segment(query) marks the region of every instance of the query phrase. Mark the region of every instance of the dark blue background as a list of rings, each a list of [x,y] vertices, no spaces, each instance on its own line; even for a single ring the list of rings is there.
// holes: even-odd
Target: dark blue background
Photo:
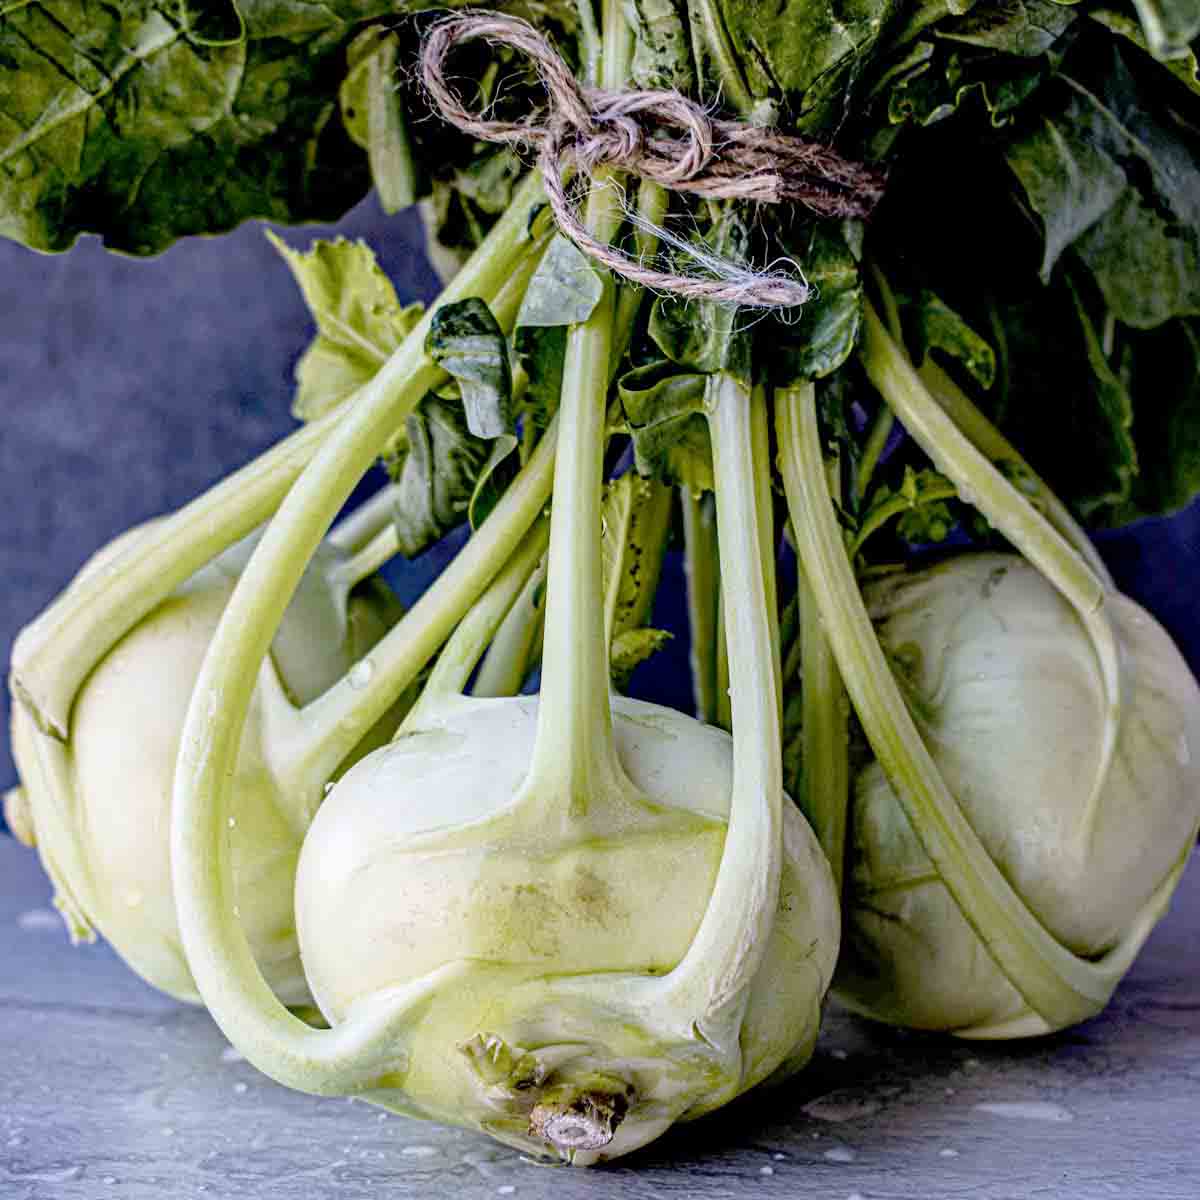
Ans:
[[[226,472],[246,462],[290,428],[291,368],[312,335],[311,321],[288,270],[256,225],[247,225],[225,238],[188,240],[151,261],[109,255],[96,241],[82,242],[66,256],[40,256],[0,239],[0,405],[0,509],[6,525],[0,540],[0,655],[6,664],[16,631],[61,589],[88,555],[130,525],[187,501]],[[1200,504],[1181,516],[1102,536],[1099,543],[1121,587],[1157,614],[1200,670],[1200,625],[1193,596],[1200,584]],[[413,214],[386,218],[369,199],[336,227],[338,233],[368,238],[402,299],[428,298],[436,289]],[[686,707],[686,645],[680,638],[639,677],[640,691]],[[439,566],[434,554],[392,575],[411,598]],[[6,738],[0,740],[0,791],[16,780]],[[331,231],[325,226],[280,232],[296,246]],[[681,588],[678,559],[668,561],[666,581],[676,599]],[[0,700],[6,730],[8,696]]]

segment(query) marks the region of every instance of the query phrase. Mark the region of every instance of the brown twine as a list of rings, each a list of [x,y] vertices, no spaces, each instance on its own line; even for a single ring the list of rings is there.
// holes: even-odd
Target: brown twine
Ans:
[[[785,307],[804,303],[811,294],[807,284],[792,277],[752,271],[702,253],[694,255],[719,276],[712,279],[653,270],[594,236],[585,226],[563,182],[564,168],[574,165],[585,177],[600,166],[616,167],[675,191],[711,198],[801,204],[822,217],[866,217],[883,194],[883,175],[870,167],[847,160],[820,143],[710,116],[702,106],[675,90],[608,90],[582,87],[549,42],[528,23],[518,18],[476,13],[448,18],[434,26],[426,39],[421,60],[424,84],[442,115],[461,130],[481,140],[538,148],[548,200],[560,230],[586,253],[612,271],[643,286],[688,297],[756,307]],[[545,124],[488,120],[467,109],[444,75],[445,60],[456,45],[480,38],[514,47],[533,60],[550,99]]]

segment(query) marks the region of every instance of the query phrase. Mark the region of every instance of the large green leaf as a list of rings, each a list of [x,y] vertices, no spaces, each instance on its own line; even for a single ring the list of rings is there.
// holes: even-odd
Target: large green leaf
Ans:
[[[1068,245],[1090,271],[1116,318],[1137,328],[1151,328],[1173,317],[1200,313],[1200,136],[1177,111],[1130,71],[1121,53],[1113,47],[1099,80],[1083,82],[1067,77],[1057,90],[1057,103],[1046,109],[1037,128],[1008,146],[1007,160],[1047,231],[1043,275],[1047,275]]]
[[[79,0],[35,0],[8,8],[0,18],[0,233],[41,250],[64,250],[83,232],[99,233],[110,247],[138,254],[155,253],[183,234],[226,230],[251,215],[286,222],[336,218],[362,195],[368,183],[366,164],[334,116],[333,102],[344,68],[344,46],[360,13],[351,6],[316,6],[288,0],[252,0],[238,9],[228,0],[183,0],[175,3],[129,0],[98,6]]]

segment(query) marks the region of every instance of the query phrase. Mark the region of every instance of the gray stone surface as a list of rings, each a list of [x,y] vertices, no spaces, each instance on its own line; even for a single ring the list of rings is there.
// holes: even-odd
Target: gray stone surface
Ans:
[[[815,1060],[791,1083],[672,1133],[625,1164],[589,1171],[535,1167],[482,1136],[389,1116],[365,1104],[299,1095],[277,1086],[238,1059],[204,1012],[168,1001],[135,978],[103,944],[74,948],[68,945],[34,855],[9,839],[0,839],[0,1192],[4,1200],[422,1200],[494,1200],[768,1200],[799,1196],[835,1200],[1194,1200],[1200,1193],[1200,864],[1192,863],[1173,910],[1153,936],[1105,1015],[1050,1039],[1006,1046],[964,1043],[886,1030],[832,1011],[826,1019]]]

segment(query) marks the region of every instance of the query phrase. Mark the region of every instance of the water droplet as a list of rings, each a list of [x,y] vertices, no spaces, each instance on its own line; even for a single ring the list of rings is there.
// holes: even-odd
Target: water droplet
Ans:
[[[377,1114],[377,1121],[382,1122],[386,1121],[388,1118],[388,1114],[385,1112]]]
[[[236,828],[237,823],[235,817],[229,817],[227,822],[228,828],[232,830]]]
[[[401,1150],[401,1155],[409,1157],[424,1158],[435,1156],[438,1152],[435,1147],[426,1145],[413,1145],[405,1147]]]
[[[497,1188],[497,1194],[502,1195],[513,1195],[517,1189],[512,1185],[502,1185]]]
[[[243,1094],[247,1092],[249,1086],[244,1082],[238,1082],[233,1086],[233,1091],[238,1094]]]
[[[854,1161],[856,1157],[855,1151],[848,1147],[838,1146],[830,1149],[824,1152],[823,1156],[827,1161],[842,1163],[849,1163]]]
[[[831,1053],[832,1057],[838,1060],[843,1061],[848,1058],[848,1052],[843,1049],[834,1049]]]
[[[1181,733],[1178,740],[1176,753],[1177,761],[1180,766],[1186,766],[1190,764],[1190,750],[1186,735]]]
[[[235,1063],[245,1061],[243,1054],[233,1046],[227,1046],[221,1053],[220,1057],[222,1062],[229,1063]]]
[[[53,909],[39,908],[26,911],[18,915],[16,922],[19,928],[28,931],[57,931],[61,929],[63,924],[62,919]]]
[[[765,1165],[759,1168],[759,1174],[766,1176],[773,1176],[775,1173],[775,1168],[769,1165]]]
[[[974,1110],[998,1117],[1056,1123],[1073,1121],[1075,1115],[1057,1103],[1030,1101],[1028,1102],[991,1102],[976,1104]]]
[[[939,1151],[939,1156],[943,1158],[955,1158],[959,1156],[959,1152],[957,1150],[950,1148],[944,1148]]]
[[[240,906],[234,905],[232,909],[232,913],[235,918],[240,918]]]
[[[979,1060],[975,1058],[969,1058],[964,1061],[963,1066],[965,1069],[972,1070],[976,1069],[981,1065]]]
[[[164,1137],[173,1137],[176,1132],[174,1128],[166,1125],[161,1132]]]
[[[944,1094],[947,1096],[954,1096],[956,1093],[956,1089],[952,1087],[946,1087],[944,1090]]]
[[[776,1161],[786,1161],[787,1157],[786,1154],[777,1152],[777,1153],[772,1154],[772,1159]]]
[[[357,690],[365,689],[371,681],[374,673],[374,663],[369,659],[363,659],[354,665],[349,674],[349,682],[351,687]]]
[[[114,1185],[118,1182],[116,1177],[111,1175],[103,1176],[103,1183],[110,1186]]]

